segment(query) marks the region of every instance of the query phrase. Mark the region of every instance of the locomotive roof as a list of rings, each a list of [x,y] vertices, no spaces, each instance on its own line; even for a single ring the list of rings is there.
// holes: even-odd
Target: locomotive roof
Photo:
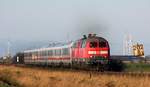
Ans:
[[[82,40],[95,40],[95,39],[107,41],[105,38],[96,36],[94,37],[90,37],[79,39]]]

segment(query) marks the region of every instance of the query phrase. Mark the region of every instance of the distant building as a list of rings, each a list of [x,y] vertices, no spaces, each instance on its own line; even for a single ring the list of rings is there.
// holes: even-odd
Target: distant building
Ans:
[[[133,55],[136,56],[144,57],[144,48],[143,44],[140,44],[136,43],[138,44],[133,45]]]

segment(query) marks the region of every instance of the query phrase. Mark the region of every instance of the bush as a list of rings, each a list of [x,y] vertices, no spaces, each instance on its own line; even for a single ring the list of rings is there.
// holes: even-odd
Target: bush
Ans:
[[[124,71],[125,67],[125,65],[121,60],[111,59],[108,65],[108,69],[111,71],[116,71],[121,72],[119,71]]]

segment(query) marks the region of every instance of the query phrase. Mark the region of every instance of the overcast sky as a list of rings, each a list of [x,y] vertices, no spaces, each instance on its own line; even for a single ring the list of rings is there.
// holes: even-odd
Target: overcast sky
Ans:
[[[111,48],[111,54],[122,54],[123,42],[124,35],[131,34],[135,42],[144,43],[145,47],[146,54],[150,54],[150,46],[149,48],[150,41],[149,37],[150,31],[150,0],[0,0],[0,51],[0,55],[5,53],[8,39],[13,43],[12,47],[19,41],[29,42],[33,42],[37,41],[41,42],[54,41],[60,41],[75,40],[79,38],[84,34],[95,33],[105,38],[110,42]]]

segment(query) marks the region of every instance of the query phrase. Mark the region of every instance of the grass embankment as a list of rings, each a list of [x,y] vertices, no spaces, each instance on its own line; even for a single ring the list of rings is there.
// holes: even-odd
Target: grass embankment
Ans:
[[[130,64],[125,64],[125,71],[130,72],[150,72],[150,64],[142,63],[128,63]]]
[[[0,65],[0,87],[150,87],[150,82],[149,84],[150,78],[150,77],[146,76],[141,77],[137,76],[132,77],[134,76],[118,75],[95,75],[97,74],[90,75],[89,73],[81,72],[75,72],[67,70],[64,71],[60,70],[51,70],[36,68],[24,68],[12,66],[4,66]]]

